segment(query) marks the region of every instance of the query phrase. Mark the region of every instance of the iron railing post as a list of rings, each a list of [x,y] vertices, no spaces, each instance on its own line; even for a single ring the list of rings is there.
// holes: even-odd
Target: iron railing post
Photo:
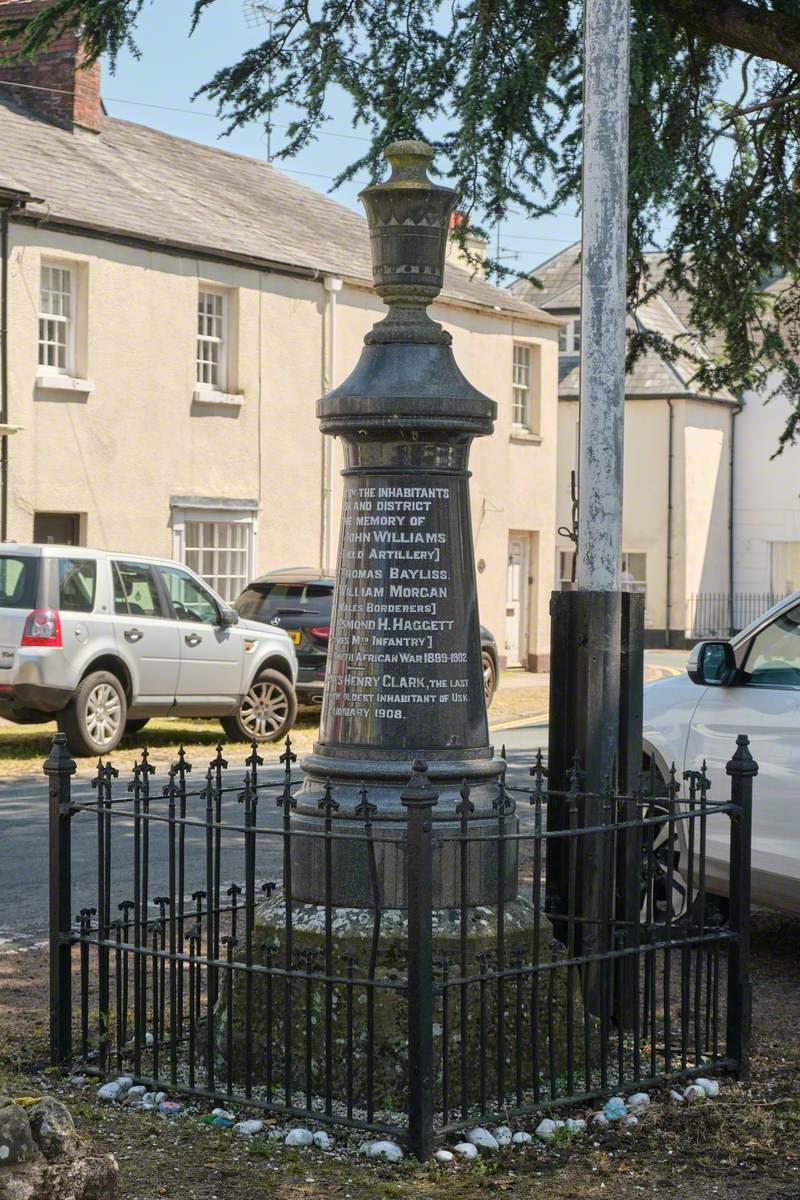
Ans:
[[[71,932],[71,778],[77,768],[66,746],[66,736],[61,732],[54,734],[52,750],[42,769],[48,778],[49,798],[49,946],[50,968],[50,1060],[52,1066],[59,1066],[69,1059],[72,1051]]]
[[[730,814],[730,845],[729,878],[730,930],[736,936],[730,945],[728,964],[727,1003],[727,1057],[736,1061],[736,1074],[741,1079],[748,1078],[751,1023],[750,937],[751,880],[750,873],[753,779],[758,772],[758,766],[749,751],[749,739],[744,733],[737,736],[737,749],[725,769],[731,780],[731,803],[737,807]]]
[[[411,1151],[421,1162],[430,1158],[433,1152],[433,959],[432,918],[433,884],[432,858],[433,846],[431,815],[439,795],[429,785],[426,763],[416,759],[410,780],[400,798],[406,809],[407,856],[406,861],[406,887],[408,910],[409,1140]]]

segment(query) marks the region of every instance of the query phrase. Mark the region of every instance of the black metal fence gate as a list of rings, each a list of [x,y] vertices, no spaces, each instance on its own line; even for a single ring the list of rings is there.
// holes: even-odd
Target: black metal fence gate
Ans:
[[[530,787],[497,789],[494,830],[500,869],[513,857],[520,884],[512,900],[499,882],[494,906],[433,908],[436,856],[452,854],[467,897],[474,812],[466,786],[456,812],[441,813],[424,773],[416,772],[404,796],[403,838],[409,905],[402,912],[383,907],[380,870],[383,841],[397,842],[397,822],[378,821],[365,793],[353,811],[341,810],[329,788],[320,832],[301,835],[323,840],[327,903],[315,907],[293,899],[293,755],[288,741],[277,782],[253,747],[244,773],[228,768],[221,747],[199,782],[181,750],[164,786],[156,786],[146,750],[126,782],[109,762],[99,764],[90,803],[71,796],[73,764],[59,734],[45,768],[50,794],[51,1051],[53,1064],[77,1062],[89,1073],[125,1072],[152,1088],[395,1136],[425,1159],[439,1136],[480,1120],[507,1119],[719,1068],[746,1074],[749,1032],[749,869],[753,762],[743,735],[729,764],[730,797],[711,797],[705,772],[689,772],[682,795],[673,773],[662,795],[581,794],[576,772],[569,792],[549,792],[541,756],[532,766]],[[360,842],[372,884],[372,907],[344,913],[331,904],[334,844],[342,839]],[[625,881],[610,871],[601,886],[599,911],[583,912],[575,883],[582,838],[599,838],[605,861],[635,863]],[[728,847],[729,916],[723,921],[708,891],[708,830]],[[71,877],[71,842],[91,838],[96,848],[96,880]],[[579,819],[588,798],[600,820],[584,828]],[[547,808],[561,806],[561,828],[547,830]],[[550,877],[555,861],[566,865],[566,886]]]

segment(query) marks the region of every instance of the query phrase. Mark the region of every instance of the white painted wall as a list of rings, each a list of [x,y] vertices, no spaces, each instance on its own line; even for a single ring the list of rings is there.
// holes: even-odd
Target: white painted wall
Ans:
[[[687,598],[699,591],[724,592],[728,588],[728,557],[729,436],[730,406],[673,398],[673,483],[671,615],[671,629],[684,630]],[[669,403],[662,397],[642,399],[625,398],[625,423],[623,551],[647,554],[646,628],[657,642],[657,632],[667,629],[667,555],[669,440]],[[564,398],[559,403],[557,503],[557,526],[571,525],[570,472],[576,464],[578,401]],[[556,550],[568,550],[571,543],[559,536]]]
[[[770,589],[770,546],[771,542],[800,541],[800,445],[788,446],[779,457],[772,459],[791,408],[788,398],[777,396],[766,404],[762,395],[749,393],[742,411],[736,419],[734,489],[734,588],[739,593],[767,593]],[[778,381],[771,380],[767,395]]]
[[[88,545],[131,552],[171,555],[170,495],[259,500],[256,570],[320,563],[321,439],[314,408],[324,385],[324,283],[136,248],[25,225],[13,225],[10,264],[10,421],[24,427],[10,442],[9,537],[30,541],[35,512],[81,512]],[[513,321],[509,315],[439,302],[431,312],[453,334],[455,355],[465,376],[499,403],[496,434],[474,443],[472,501],[476,556],[487,564],[478,581],[481,617],[503,644],[508,531],[530,531],[535,549],[528,641],[531,665],[545,666],[549,649],[548,595],[553,585],[557,415],[557,321]],[[78,265],[83,280],[84,344],[78,370],[95,385],[88,397],[36,388],[39,277],[42,257]],[[227,390],[243,396],[239,408],[193,404],[198,279],[229,289],[237,311],[231,354],[233,370]],[[357,362],[364,334],[386,309],[369,289],[346,282],[337,300],[336,383],[341,382]],[[540,431],[535,437],[519,439],[511,430],[513,340],[527,340],[540,354]],[[338,534],[341,451],[333,453],[333,545]]]

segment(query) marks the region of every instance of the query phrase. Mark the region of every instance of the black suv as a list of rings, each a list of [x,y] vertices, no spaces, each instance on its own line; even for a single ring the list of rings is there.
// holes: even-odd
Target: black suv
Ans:
[[[296,688],[299,702],[309,704],[321,704],[325,673],[335,580],[313,568],[292,568],[270,572],[250,583],[236,600],[234,607],[242,618],[284,628],[294,643],[299,666]],[[499,670],[497,648],[494,636],[481,625],[482,664],[487,708],[491,703],[496,688]]]

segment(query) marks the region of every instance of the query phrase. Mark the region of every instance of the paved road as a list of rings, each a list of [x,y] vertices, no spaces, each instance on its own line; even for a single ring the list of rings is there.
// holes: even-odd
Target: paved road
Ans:
[[[48,899],[48,816],[46,779],[42,776],[23,776],[0,784],[0,952],[43,939],[47,931]],[[97,854],[96,819],[93,814],[77,814],[73,821],[73,912],[96,903]],[[523,787],[528,781],[528,770],[538,747],[547,748],[547,726],[539,725],[505,731],[494,735],[497,748],[505,741],[509,763],[508,782]],[[133,896],[133,822],[120,817],[112,821],[112,873],[114,901]],[[150,897],[168,892],[168,851],[166,823],[151,822]],[[187,872],[184,895],[205,887],[205,834],[201,827],[189,827],[186,834]],[[220,877],[227,883],[244,881],[243,838],[233,833],[223,836]],[[267,836],[259,837],[256,873],[259,883],[280,876],[281,840]],[[236,794],[243,785],[244,771],[232,769],[223,806],[223,822],[241,826],[242,816]],[[279,829],[281,816],[271,793],[265,793],[258,806],[258,827]],[[187,815],[204,819],[205,803],[197,794],[202,781],[190,774],[188,781],[191,794],[187,807]],[[77,804],[94,802],[95,794],[88,779],[73,780],[73,797]],[[280,783],[281,771],[264,769],[263,776],[268,782]],[[151,784],[152,794],[157,797],[167,779],[155,776]],[[124,797],[126,777],[121,776],[116,786]]]

